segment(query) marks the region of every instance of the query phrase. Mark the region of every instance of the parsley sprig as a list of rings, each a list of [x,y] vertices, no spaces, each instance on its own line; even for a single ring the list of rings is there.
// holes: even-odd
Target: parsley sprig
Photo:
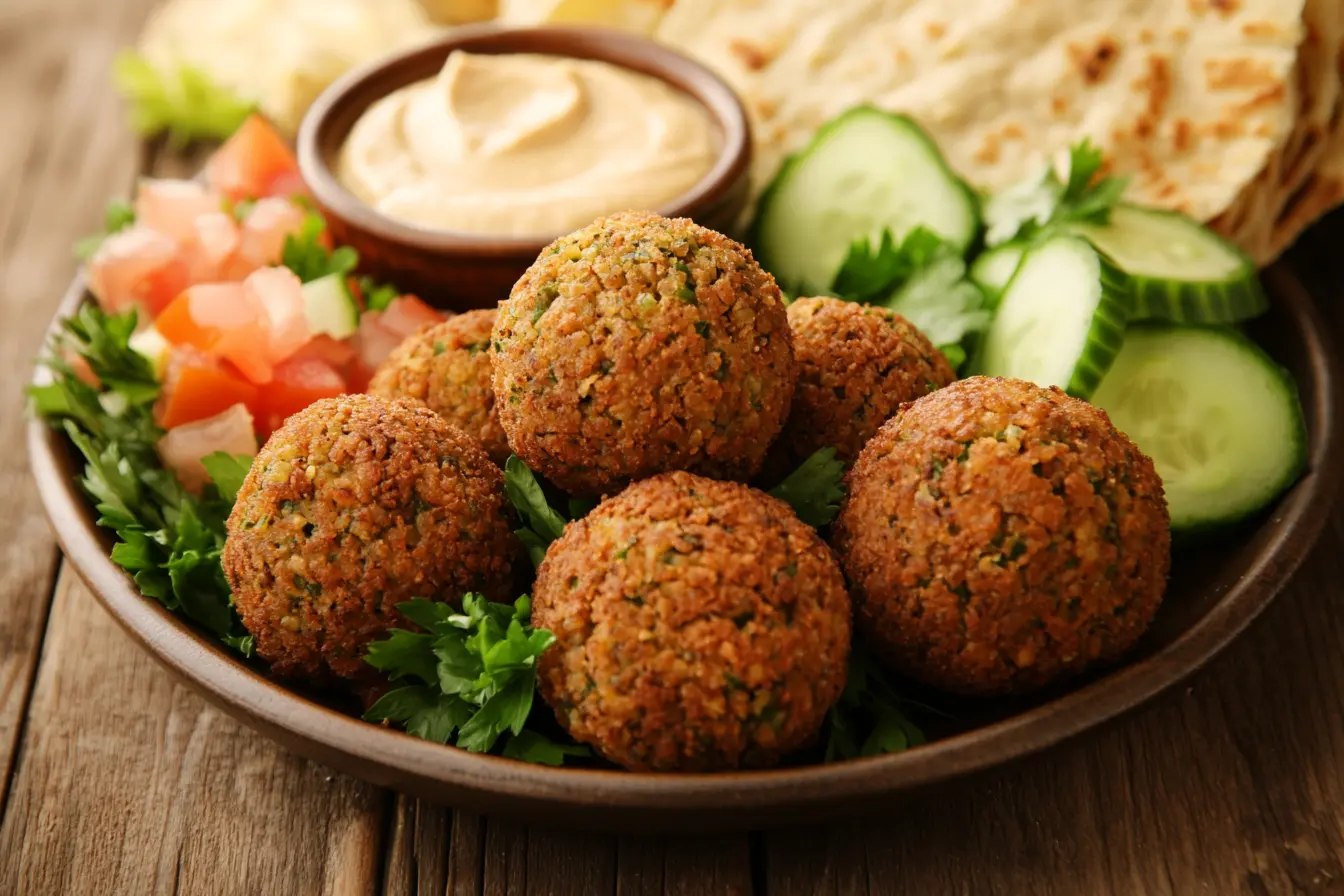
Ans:
[[[196,140],[224,139],[233,133],[254,109],[255,105],[216,85],[199,69],[184,65],[172,71],[163,70],[135,52],[125,51],[114,60],[113,80],[117,89],[129,103],[133,128],[145,137],[166,133],[172,146],[181,146]]]
[[[594,505],[590,502],[573,498],[568,498],[565,513],[553,506],[540,481],[521,458],[513,455],[506,461],[504,472],[506,494],[523,524],[514,534],[525,547],[534,568],[539,567],[551,542],[560,537],[567,523],[582,518]]]
[[[75,253],[77,258],[84,261],[92,257],[107,237],[133,224],[135,219],[135,211],[131,203],[120,199],[112,199],[108,204],[104,213],[104,227],[102,232],[78,240],[75,245]]]
[[[828,762],[900,752],[908,748],[925,743],[924,732],[907,718],[902,709],[905,703],[888,680],[884,671],[860,643],[854,643],[850,654],[846,685],[841,697],[827,716],[824,760]]]
[[[161,389],[148,362],[128,345],[136,324],[135,311],[113,316],[87,304],[65,322],[58,342],[42,363],[52,372],[51,382],[30,387],[29,396],[36,415],[63,429],[86,460],[82,485],[96,504],[99,525],[115,530],[118,540],[111,553],[112,560],[132,573],[139,590],[174,611],[184,613],[245,655],[252,655],[253,645],[234,610],[220,558],[225,536],[225,522],[250,459],[217,454],[205,459],[206,470],[217,480],[200,495],[193,495],[161,464],[154,447],[163,433],[154,420],[153,407]],[[81,380],[61,350],[71,350],[82,356],[101,383],[97,388]]]
[[[503,741],[503,754],[520,760],[560,766],[567,757],[588,756],[587,748],[555,742],[526,726],[534,704],[537,658],[555,641],[551,632],[530,625],[531,601],[526,594],[510,605],[490,602],[476,594],[467,594],[460,612],[446,603],[417,599],[397,605],[401,613],[424,631],[393,630],[387,638],[369,645],[366,661],[404,684],[386,693],[365,712],[364,719],[375,722],[388,721],[402,723],[409,734],[475,752],[489,752]]]
[[[991,247],[1005,242],[1037,239],[1045,232],[1072,223],[1106,223],[1111,210],[1124,192],[1129,179],[1123,177],[1099,176],[1103,163],[1102,151],[1085,138],[1070,148],[1068,177],[1062,180],[1051,165],[1045,163],[1037,172],[987,200],[982,211],[986,225],[986,243]]]
[[[898,243],[887,229],[875,245],[865,237],[852,244],[834,281],[832,292],[848,300],[887,307],[905,317],[942,350],[954,367],[960,366],[967,356],[962,344],[967,337],[986,328],[993,316],[986,307],[984,295],[967,277],[967,266],[962,252],[935,233],[923,227],[917,227]]]
[[[846,464],[836,456],[834,447],[824,447],[813,453],[771,491],[771,495],[790,504],[801,521],[818,529],[828,526],[838,513],[840,503],[845,495],[843,480]]]
[[[343,246],[332,249],[326,246],[323,239],[327,225],[321,214],[310,210],[306,216],[297,234],[290,234],[285,237],[280,264],[290,269],[304,284],[332,274],[345,275],[353,271],[359,261],[359,254],[353,247]]]

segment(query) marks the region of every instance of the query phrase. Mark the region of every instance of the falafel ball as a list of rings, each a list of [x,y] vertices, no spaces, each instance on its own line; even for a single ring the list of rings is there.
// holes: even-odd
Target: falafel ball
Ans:
[[[986,695],[1028,691],[1123,654],[1145,630],[1162,600],[1170,562],[1169,520],[1162,485],[1150,459],[1112,425],[1105,412],[1059,391],[1019,380],[977,377],[957,382],[903,407],[864,448],[847,478],[848,490],[832,538],[851,586],[856,608],[856,629],[894,669],[950,691]]]
[[[637,770],[698,771],[767,766],[813,739],[844,686],[850,639],[850,604],[839,565],[814,530],[799,521],[787,504],[744,485],[675,472],[636,483],[568,527],[551,546],[539,571],[534,592],[533,623],[553,632],[558,641],[539,659],[539,689],[569,733],[618,765]]]
[[[750,479],[757,471],[787,415],[796,379],[791,338],[780,290],[743,245],[685,219],[668,219],[646,212],[628,212],[604,218],[551,244],[524,274],[500,308],[492,341],[493,381],[502,423],[512,449],[531,467],[571,494],[593,496],[614,492],[632,480],[680,468],[719,479]]]
[[[902,316],[889,309],[826,297],[796,299],[787,310],[798,368],[798,380],[788,419],[775,446],[789,470],[819,448],[833,446],[841,460],[852,461],[877,430],[903,404],[949,384],[956,378],[952,366],[924,334]]]
[[[257,652],[277,674],[321,683],[333,677],[365,682],[378,674],[362,659],[367,645],[394,627],[412,628],[395,606],[414,597],[457,602],[465,592],[476,591],[498,600],[509,596],[511,561],[517,550],[501,473],[475,441],[425,408],[363,395],[321,400],[288,419],[259,452],[239,492],[228,522],[223,564],[241,620],[255,638]]]
[[[496,309],[481,309],[460,314],[408,337],[380,366],[370,382],[368,393],[387,399],[400,399],[422,404],[479,441],[495,464],[503,465],[510,453],[495,407],[489,352],[491,333],[496,314]]]

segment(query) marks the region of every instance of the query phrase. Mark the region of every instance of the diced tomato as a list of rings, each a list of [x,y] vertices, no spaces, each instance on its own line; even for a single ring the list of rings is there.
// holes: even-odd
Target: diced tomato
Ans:
[[[198,494],[210,479],[201,461],[204,457],[219,451],[234,455],[256,455],[257,443],[252,413],[242,404],[234,404],[220,413],[198,421],[169,428],[156,447],[165,467],[173,471],[188,490]]]
[[[359,328],[352,340],[358,355],[357,362],[369,371],[375,370],[402,341],[402,336],[384,326],[382,322],[385,312],[368,311],[361,315]]]
[[[413,295],[402,295],[392,301],[382,315],[381,323],[383,327],[404,339],[425,327],[443,321],[446,316]]]
[[[345,394],[348,390],[345,378],[329,363],[313,358],[294,358],[277,365],[273,381],[259,395],[261,413],[259,422],[263,432],[268,434],[281,425],[289,416],[306,408],[316,401]]]
[[[241,242],[241,235],[237,224],[230,214],[220,211],[199,215],[192,223],[192,236],[184,246],[184,253],[193,283],[199,283],[240,279],[250,272],[253,267],[240,268],[237,255]]]
[[[212,417],[237,404],[243,404],[253,408],[257,407],[258,389],[235,370],[194,349],[177,349],[169,361],[157,410],[158,423],[166,430]]]
[[[107,237],[89,261],[87,268],[89,288],[102,307],[109,312],[119,313],[138,306],[154,316],[183,291],[189,281],[187,267],[180,257],[178,245],[168,236],[143,226],[135,225]]]
[[[238,251],[239,257],[254,268],[280,263],[286,237],[300,231],[308,214],[289,199],[272,197],[261,199],[252,207],[242,225],[240,245]]]
[[[294,360],[314,359],[323,361],[338,369],[343,369],[356,359],[357,355],[356,349],[350,342],[333,338],[325,334],[319,334],[311,339],[292,356]]]
[[[272,196],[287,197],[301,196],[310,197],[311,193],[306,183],[297,170],[289,174],[276,177],[271,183],[268,194]]]
[[[254,198],[278,195],[280,190],[291,189],[298,172],[297,160],[287,144],[264,118],[255,114],[248,118],[212,157],[206,165],[206,179],[211,187],[233,199]]]
[[[250,301],[242,283],[218,283],[191,286],[156,319],[156,326],[164,337],[175,344],[189,346],[205,353],[232,362],[252,383],[265,383],[271,380],[273,363],[271,355],[269,334],[254,302]]]
[[[243,283],[244,300],[250,304],[267,333],[267,346],[270,361],[275,364],[288,358],[309,341],[311,335],[308,324],[301,282],[293,272],[284,267],[269,267],[254,271]]]
[[[138,186],[134,206],[136,223],[164,234],[183,244],[192,241],[196,235],[195,226],[197,219],[204,215],[222,213],[222,197],[196,181],[161,179],[143,179]]]

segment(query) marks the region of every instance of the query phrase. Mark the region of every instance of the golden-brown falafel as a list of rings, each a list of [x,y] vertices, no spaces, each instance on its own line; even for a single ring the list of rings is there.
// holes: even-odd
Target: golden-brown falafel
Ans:
[[[377,674],[362,658],[367,644],[394,627],[409,627],[395,606],[414,597],[457,602],[464,592],[477,591],[498,600],[510,596],[510,566],[517,549],[501,472],[473,440],[424,407],[359,395],[320,401],[290,418],[268,440],[255,459],[228,520],[223,564],[239,613],[261,656],[277,674],[320,682],[333,677],[365,681]]]
[[[775,283],[742,245],[687,220],[633,212],[612,216],[558,240],[544,250],[499,309],[492,350],[493,380],[502,424],[512,449],[531,467],[571,494],[593,496],[614,491],[631,481],[668,470],[684,469],[717,478],[747,479],[755,474],[787,415],[796,373],[783,299]]]
[[[496,309],[482,309],[463,313],[411,335],[380,365],[369,384],[368,393],[384,398],[407,400],[424,405],[469,435],[478,439],[493,462],[502,466],[509,456],[508,442],[498,420],[491,381],[489,347]]]
[[[676,472],[638,482],[566,528],[541,564],[534,592],[533,624],[551,630],[558,640],[539,660],[539,689],[569,733],[610,760],[631,769],[700,771],[769,765],[813,739],[844,686],[851,628],[849,599],[835,558],[813,529],[800,522],[786,504],[746,486]]]
[[[788,420],[775,444],[783,469],[788,470],[821,447],[832,446],[842,460],[850,461],[900,405],[951,383],[956,373],[939,350],[908,320],[889,309],[826,297],[797,299],[787,310],[799,376]]]
[[[938,687],[964,693],[991,694],[1027,691],[1120,655],[1143,633],[1161,602],[1171,558],[1168,516],[1162,486],[1150,460],[1112,426],[1105,412],[1061,392],[1022,381],[977,377],[955,383],[905,406],[865,447],[847,479],[848,491],[832,539],[853,590],[857,631],[897,670]]]

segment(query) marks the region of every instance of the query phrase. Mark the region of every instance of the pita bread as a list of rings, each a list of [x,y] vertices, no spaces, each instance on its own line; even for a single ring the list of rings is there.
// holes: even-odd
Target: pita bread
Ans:
[[[821,123],[861,101],[909,113],[929,131],[957,170],[983,189],[1002,189],[1049,156],[1060,162],[1069,145],[1086,135],[1102,148],[1115,171],[1133,175],[1130,198],[1209,219],[1226,210],[1290,136],[1299,102],[1292,76],[1303,31],[1303,0],[1106,0],[804,0],[677,0],[655,31],[658,38],[707,62],[739,89],[750,109],[759,143],[754,183],[759,190],[787,153],[803,145]]]

